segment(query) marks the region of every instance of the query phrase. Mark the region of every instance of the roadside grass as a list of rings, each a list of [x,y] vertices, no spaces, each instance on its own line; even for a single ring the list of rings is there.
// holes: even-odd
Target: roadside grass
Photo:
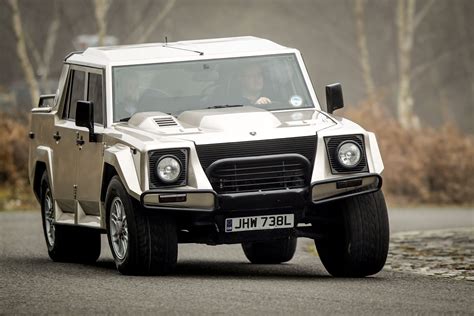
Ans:
[[[36,200],[33,192],[27,187],[20,189],[16,189],[14,193],[10,188],[4,186],[0,186],[0,212],[5,211],[17,211],[34,210],[39,209],[39,205]]]
[[[441,206],[474,206],[474,139],[472,135],[463,134],[453,122],[448,121],[441,126],[435,128],[423,126],[417,129],[406,130],[402,128],[396,119],[382,108],[367,103],[352,107],[342,112],[342,116],[351,119],[376,135],[384,164],[385,168],[383,174],[383,191],[390,206],[434,205]]]

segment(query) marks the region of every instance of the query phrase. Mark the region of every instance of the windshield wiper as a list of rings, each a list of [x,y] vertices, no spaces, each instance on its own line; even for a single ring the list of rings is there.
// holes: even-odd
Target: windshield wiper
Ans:
[[[243,105],[241,104],[237,104],[235,105],[220,105],[210,106],[206,108],[209,109],[217,109],[222,108],[239,107],[243,107]]]
[[[127,118],[123,118],[118,121],[122,122],[128,122],[129,121],[131,117],[125,117]]]

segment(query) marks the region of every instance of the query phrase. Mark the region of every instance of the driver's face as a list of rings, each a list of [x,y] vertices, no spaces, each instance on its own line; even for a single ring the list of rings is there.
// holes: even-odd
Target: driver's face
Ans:
[[[242,86],[245,90],[249,91],[253,91],[260,92],[263,88],[264,82],[263,75],[261,67],[260,67],[256,65],[254,66],[250,66],[246,68],[243,70],[241,78]]]

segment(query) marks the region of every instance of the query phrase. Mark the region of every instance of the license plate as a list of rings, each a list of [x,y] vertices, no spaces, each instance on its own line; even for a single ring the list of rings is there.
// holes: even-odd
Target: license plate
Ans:
[[[259,230],[264,230],[284,228],[294,228],[294,214],[280,214],[278,215],[252,216],[248,217],[228,218],[225,221],[225,232],[229,233],[232,232],[250,231]]]

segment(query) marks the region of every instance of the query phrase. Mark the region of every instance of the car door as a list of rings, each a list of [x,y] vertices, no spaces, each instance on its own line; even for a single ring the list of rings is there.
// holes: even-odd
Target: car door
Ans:
[[[80,221],[82,216],[100,216],[100,203],[101,185],[103,170],[103,155],[104,145],[102,141],[102,132],[104,127],[105,117],[105,103],[104,78],[102,69],[88,68],[86,76],[86,100],[93,103],[94,111],[94,129],[97,136],[95,141],[90,141],[88,129],[83,127],[77,127],[78,134],[77,157],[77,170],[76,177],[77,193],[76,197],[78,204],[78,216]]]
[[[53,172],[53,189],[54,197],[59,207],[59,210],[66,213],[76,213],[76,205],[75,198],[76,190],[77,150],[76,142],[77,134],[76,126],[74,121],[76,104],[78,100],[83,100],[86,95],[85,83],[86,75],[85,71],[79,68],[71,66],[69,71],[67,88],[62,109],[62,113],[58,113],[58,117],[54,125],[53,140],[52,151],[53,149],[53,162],[52,166]]]

